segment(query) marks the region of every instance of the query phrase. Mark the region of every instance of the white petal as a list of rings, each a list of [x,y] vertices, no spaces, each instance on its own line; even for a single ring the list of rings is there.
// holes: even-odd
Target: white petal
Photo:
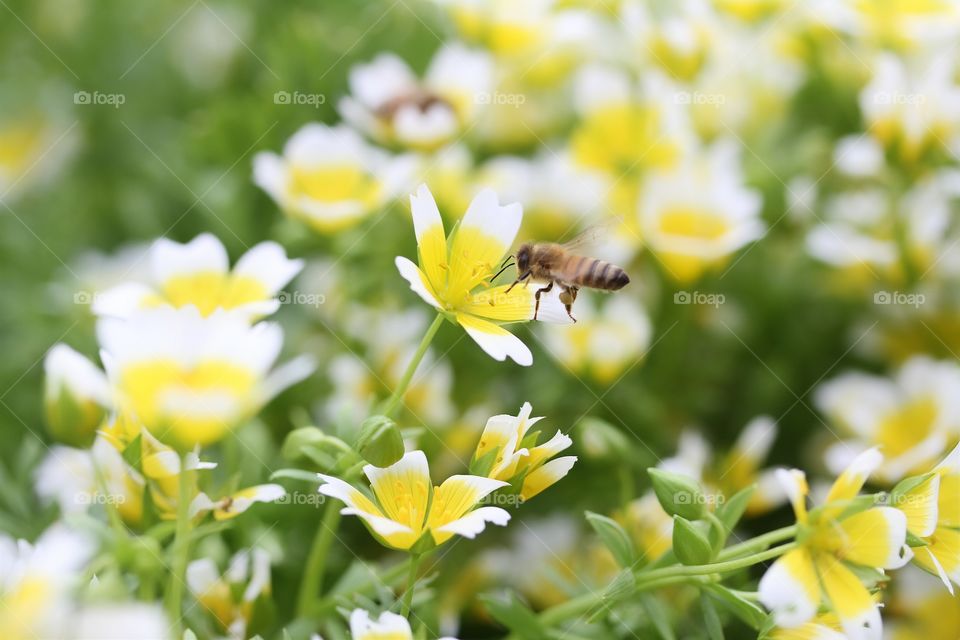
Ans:
[[[415,194],[410,195],[411,209],[417,242],[420,243],[423,236],[427,231],[435,226],[439,226],[443,229],[443,222],[435,200],[432,194],[426,184],[420,184]]]
[[[282,288],[300,272],[304,265],[304,261],[299,259],[289,259],[284,249],[275,242],[268,241],[259,243],[244,254],[237,262],[233,270],[233,275],[248,276],[263,284],[271,296]]]
[[[472,200],[461,222],[461,229],[473,227],[479,230],[482,234],[496,238],[504,248],[509,248],[513,243],[519,229],[522,219],[522,207],[518,202],[500,206],[496,193],[490,189],[483,189]]]
[[[225,274],[229,267],[227,254],[222,242],[211,234],[205,232],[184,245],[162,237],[155,242],[150,251],[151,270],[156,281],[162,284],[172,277],[207,272]]]
[[[91,308],[93,314],[99,316],[107,316],[125,318],[135,311],[143,307],[144,301],[155,293],[154,289],[142,283],[129,282],[118,285],[96,295]]]
[[[382,613],[376,621],[372,620],[369,613],[362,609],[355,609],[350,615],[350,630],[353,640],[375,640],[382,638],[412,639],[412,634],[409,623],[404,617],[387,611]]]
[[[486,353],[498,361],[504,361],[508,356],[521,366],[531,366],[533,360],[531,351],[520,339],[506,330],[490,322],[473,320],[465,322],[459,314],[458,320],[465,330]]]
[[[420,296],[427,303],[438,309],[443,309],[440,304],[429,291],[426,284],[426,277],[414,263],[405,257],[399,256],[395,258],[395,264],[402,277],[410,283],[410,288]]]
[[[277,204],[282,206],[286,189],[287,171],[283,159],[277,154],[270,152],[260,152],[255,155],[253,161],[253,182],[267,193]]]
[[[505,526],[510,519],[510,514],[502,508],[496,507],[481,507],[456,520],[436,529],[440,532],[451,533],[472,538],[484,530],[486,523],[490,522],[499,526]]]
[[[819,605],[819,587],[809,554],[804,551],[798,550],[787,553],[776,561],[763,575],[759,584],[758,593],[761,603],[772,612],[778,625],[787,628],[793,628],[801,625],[814,617]]]

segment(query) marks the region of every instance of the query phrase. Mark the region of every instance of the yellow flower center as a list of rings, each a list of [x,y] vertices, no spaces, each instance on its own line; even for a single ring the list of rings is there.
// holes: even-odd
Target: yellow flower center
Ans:
[[[727,233],[729,227],[725,219],[708,211],[684,207],[678,207],[664,212],[659,219],[660,230],[665,234],[706,240],[717,240]]]
[[[235,276],[212,272],[201,272],[192,274],[172,277],[162,284],[162,298],[150,302],[156,303],[167,302],[176,307],[195,305],[202,315],[207,316],[218,308],[230,309],[249,303],[265,300],[268,296],[267,288],[257,279],[246,276]]]
[[[375,203],[379,197],[381,187],[374,177],[355,166],[336,166],[302,167],[293,166],[290,171],[289,190],[294,197],[300,196],[326,203],[341,202],[347,200],[357,200],[369,204]]]

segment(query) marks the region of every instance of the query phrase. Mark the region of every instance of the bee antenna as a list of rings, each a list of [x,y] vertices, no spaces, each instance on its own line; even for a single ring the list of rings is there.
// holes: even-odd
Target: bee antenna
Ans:
[[[495,280],[507,269],[515,265],[511,263],[509,264],[504,264],[498,272],[491,278],[491,282]]]
[[[509,261],[514,259],[514,255],[512,254],[507,256],[501,264],[501,268],[502,267]]]

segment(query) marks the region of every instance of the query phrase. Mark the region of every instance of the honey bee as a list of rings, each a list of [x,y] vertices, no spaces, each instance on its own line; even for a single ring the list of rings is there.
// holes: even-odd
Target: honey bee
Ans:
[[[572,306],[581,287],[610,291],[620,290],[631,280],[622,268],[602,260],[574,253],[575,248],[581,246],[587,233],[565,244],[543,242],[524,243],[520,246],[516,255],[517,277],[507,290],[508,292],[516,285],[529,279],[543,281],[549,281],[547,285],[538,289],[535,294],[535,309],[533,320],[537,319],[541,294],[550,292],[556,284],[561,290],[559,300],[563,303],[570,318],[576,322],[571,312]]]

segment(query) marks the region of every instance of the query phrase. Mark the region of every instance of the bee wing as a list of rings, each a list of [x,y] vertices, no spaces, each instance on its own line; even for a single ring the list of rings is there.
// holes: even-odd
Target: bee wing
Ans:
[[[577,254],[582,254],[588,249],[596,249],[610,233],[613,228],[622,222],[621,216],[615,216],[589,226],[568,242],[561,244],[566,251]]]

